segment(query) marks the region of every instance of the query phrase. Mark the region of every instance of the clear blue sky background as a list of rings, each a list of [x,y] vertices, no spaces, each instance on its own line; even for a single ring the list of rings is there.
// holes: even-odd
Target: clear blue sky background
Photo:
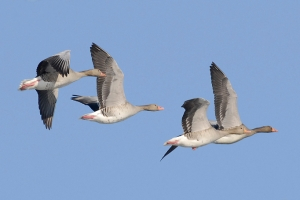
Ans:
[[[0,199],[60,200],[103,199],[225,199],[237,200],[270,199],[298,199],[300,195],[299,184],[300,174],[299,170],[300,134],[298,129],[299,123],[300,5],[298,1],[150,1],[84,1],[8,0],[0,2],[1,85],[0,184]],[[71,67],[78,71],[93,68],[89,48],[93,41],[114,57],[125,74],[124,86],[127,100],[136,105],[155,103],[166,108],[163,112],[143,112],[121,123],[106,125],[80,120],[79,117],[92,111],[87,107],[70,100],[71,94],[96,95],[95,78],[85,78],[60,90],[52,130],[46,130],[40,119],[36,91],[19,92],[17,88],[22,80],[35,77],[36,67],[42,59],[67,49],[71,49]],[[272,134],[259,134],[232,145],[208,145],[193,151],[189,148],[178,148],[161,162],[159,161],[167,149],[163,144],[167,140],[182,133],[181,118],[184,110],[181,106],[185,100],[198,97],[206,98],[211,104],[208,110],[209,119],[214,119],[213,95],[210,80],[209,66],[213,60],[226,73],[238,95],[239,112],[243,121],[250,129],[269,124],[280,131]]]

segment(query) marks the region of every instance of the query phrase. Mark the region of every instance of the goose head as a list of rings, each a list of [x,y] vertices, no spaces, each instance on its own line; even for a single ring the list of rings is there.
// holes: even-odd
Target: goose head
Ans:
[[[105,77],[106,75],[106,74],[102,72],[98,69],[92,69],[90,70],[82,71],[81,74],[82,72],[83,76],[91,76],[100,78],[101,77]]]
[[[151,104],[147,105],[139,106],[140,107],[144,110],[149,111],[159,111],[164,110],[164,108],[155,104]]]
[[[270,126],[263,126],[261,127],[255,128],[252,130],[256,133],[266,133],[277,132],[279,131],[274,128]]]

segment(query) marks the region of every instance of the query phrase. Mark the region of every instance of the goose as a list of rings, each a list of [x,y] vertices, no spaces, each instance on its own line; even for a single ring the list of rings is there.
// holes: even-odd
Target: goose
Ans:
[[[19,90],[22,91],[34,89],[38,92],[38,102],[41,118],[46,128],[50,130],[52,128],[52,124],[55,107],[58,96],[58,89],[67,85],[85,76],[102,77],[106,75],[98,69],[93,69],[79,72],[73,71],[70,67],[70,50],[66,50],[45,59],[40,62],[36,70],[37,76],[32,79],[26,79],[22,81],[19,87]]]
[[[211,143],[220,138],[231,133],[225,130],[216,130],[211,124],[208,120],[206,114],[207,109],[210,103],[206,99],[200,98],[195,98],[185,101],[182,106],[185,110],[182,118],[182,122],[183,134],[179,136],[173,138],[165,142],[164,145],[173,145],[169,149],[164,155],[161,160],[179,146],[186,147],[190,147],[194,150],[201,146]],[[237,134],[242,134],[248,130],[238,128],[231,130]]]
[[[127,101],[125,95],[123,87],[123,83],[124,75],[115,60],[105,51],[97,45],[94,42],[90,48],[94,68],[98,69],[107,76],[97,78],[97,93],[99,105],[99,109],[95,112],[83,115],[80,119],[87,120],[97,122],[103,124],[109,124],[119,122],[124,120],[136,114],[141,111],[160,111],[164,109],[163,107],[153,104],[138,106],[133,105]]]
[[[216,64],[213,61],[210,67],[211,80],[214,95],[215,113],[215,117],[216,117],[219,130],[225,130],[230,131],[237,128],[243,128],[247,130],[244,134],[237,134],[239,135],[231,134],[214,141],[214,143],[219,144],[230,144],[238,141],[244,138],[251,136],[256,133],[262,132],[266,133],[273,132],[277,132],[277,130],[271,126],[267,126],[256,128],[252,130],[247,128],[242,122],[239,115],[238,111],[237,102],[237,95],[232,86],[229,80],[226,76]]]

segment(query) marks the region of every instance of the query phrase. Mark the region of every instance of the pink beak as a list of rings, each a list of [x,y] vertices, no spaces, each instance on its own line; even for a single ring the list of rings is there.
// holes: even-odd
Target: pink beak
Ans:
[[[277,132],[279,131],[274,128],[272,128],[272,132]]]
[[[158,110],[164,110],[164,108],[160,106],[158,106]]]
[[[251,130],[244,130],[244,132],[250,134],[251,132]]]

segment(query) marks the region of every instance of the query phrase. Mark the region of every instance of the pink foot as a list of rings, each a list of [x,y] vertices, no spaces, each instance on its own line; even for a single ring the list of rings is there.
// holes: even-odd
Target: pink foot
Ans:
[[[94,119],[96,117],[93,115],[85,115],[80,118],[85,120],[88,119]]]
[[[192,147],[192,150],[196,150],[197,148],[196,147]]]
[[[169,144],[173,145],[178,143],[178,140],[174,140],[176,141],[169,141],[165,144]]]

